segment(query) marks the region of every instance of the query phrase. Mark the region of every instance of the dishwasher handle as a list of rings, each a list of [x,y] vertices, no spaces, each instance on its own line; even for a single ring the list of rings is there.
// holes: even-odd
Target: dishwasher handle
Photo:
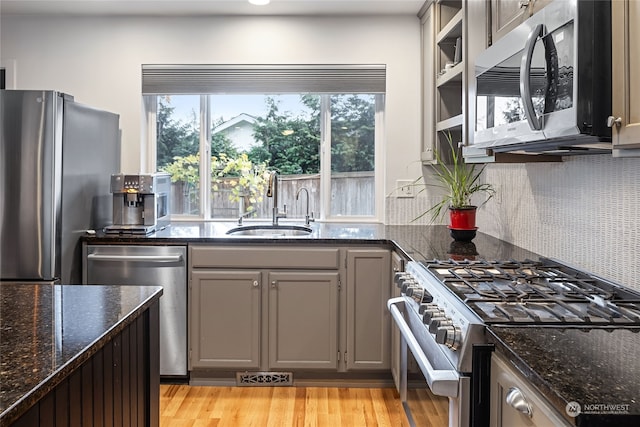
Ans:
[[[135,262],[181,262],[183,259],[182,255],[116,255],[94,254],[88,254],[86,258],[90,260],[101,261]]]

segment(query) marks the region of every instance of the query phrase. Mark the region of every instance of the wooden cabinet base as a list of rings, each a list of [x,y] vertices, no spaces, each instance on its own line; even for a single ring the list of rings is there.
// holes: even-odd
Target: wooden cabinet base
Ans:
[[[112,339],[35,404],[15,422],[11,425],[15,427],[49,426],[53,427],[68,426],[146,426],[159,427],[159,307],[157,301]]]

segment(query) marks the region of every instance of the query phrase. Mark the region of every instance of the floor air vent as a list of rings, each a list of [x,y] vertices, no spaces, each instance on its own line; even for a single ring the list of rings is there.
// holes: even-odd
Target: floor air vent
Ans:
[[[236,372],[236,384],[239,386],[289,386],[293,385],[293,376],[291,372]]]

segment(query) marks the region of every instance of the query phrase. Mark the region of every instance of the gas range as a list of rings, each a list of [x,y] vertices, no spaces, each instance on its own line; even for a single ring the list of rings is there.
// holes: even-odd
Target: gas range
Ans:
[[[400,287],[405,306],[409,307],[408,323],[414,335],[429,334],[459,372],[471,372],[472,345],[485,343],[484,330],[485,325],[576,327],[589,328],[640,327],[640,293],[548,258],[541,258],[537,261],[530,260],[518,261],[474,261],[436,260],[408,263],[406,271],[396,274],[395,283]]]
[[[427,385],[433,394],[449,397],[449,425],[465,426],[488,425],[489,415],[486,402],[489,395],[489,370],[492,348],[488,343],[486,332],[487,325],[518,327],[590,328],[608,329],[625,328],[640,332],[640,293],[548,258],[541,258],[537,261],[437,260],[407,263],[405,272],[396,273],[395,280],[401,295],[388,301],[387,306],[400,333],[400,395],[408,415],[416,408],[407,390],[407,355],[409,350],[416,361]]]
[[[548,258],[541,258],[537,261],[445,261],[435,260],[421,263],[441,283],[479,316],[485,324],[532,325],[542,326],[547,325],[559,326],[600,327],[640,326],[640,293]]]
[[[434,341],[439,345],[439,349],[458,372],[470,372],[472,367],[472,345],[485,342],[483,321],[461,300],[457,298],[424,266],[417,262],[408,262],[405,272],[396,273],[395,280],[396,286],[401,289],[401,298],[404,303],[406,320],[411,332],[418,341],[423,349],[427,347],[429,342]]]

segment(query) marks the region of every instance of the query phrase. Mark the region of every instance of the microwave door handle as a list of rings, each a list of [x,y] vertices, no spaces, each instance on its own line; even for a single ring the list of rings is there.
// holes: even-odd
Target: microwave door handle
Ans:
[[[522,59],[520,73],[520,92],[527,120],[531,129],[534,130],[542,130],[542,120],[537,117],[533,103],[530,84],[531,65],[534,48],[538,37],[542,35],[544,28],[544,24],[538,24],[529,35],[528,39],[526,43]]]

